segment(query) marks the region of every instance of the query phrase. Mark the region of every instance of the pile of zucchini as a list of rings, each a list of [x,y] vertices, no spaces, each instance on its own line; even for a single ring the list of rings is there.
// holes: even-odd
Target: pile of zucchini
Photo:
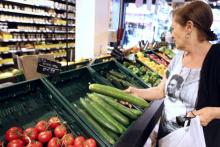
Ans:
[[[130,95],[124,92],[123,91],[112,87],[99,84],[90,84],[89,89],[93,92],[91,93],[87,93],[87,96],[83,98],[80,98],[80,105],[74,105],[79,115],[83,117],[93,128],[97,134],[103,137],[109,144],[113,144],[118,140],[119,136],[125,132],[127,127],[129,126],[131,122],[139,117],[142,113],[143,112],[137,109],[132,109],[124,106],[116,101],[115,99],[127,101],[132,104],[134,104],[140,106],[141,108],[145,108],[149,106],[149,104],[144,100]]]
[[[129,87],[130,86],[137,87],[141,87],[135,82],[136,81],[123,74],[119,72],[114,70],[111,70],[107,72],[102,71],[101,74],[116,87],[120,89],[125,89]]]

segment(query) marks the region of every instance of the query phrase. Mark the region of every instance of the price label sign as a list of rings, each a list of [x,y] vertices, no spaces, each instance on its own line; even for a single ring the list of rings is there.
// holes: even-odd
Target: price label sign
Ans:
[[[37,72],[40,73],[47,75],[52,75],[59,74],[59,73],[61,70],[61,64],[58,63],[53,61],[48,60],[43,58],[39,58],[38,61]]]

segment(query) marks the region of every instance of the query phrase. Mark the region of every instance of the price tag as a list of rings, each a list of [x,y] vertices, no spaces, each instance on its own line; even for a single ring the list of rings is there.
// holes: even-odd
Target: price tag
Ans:
[[[52,75],[59,74],[59,73],[61,70],[61,64],[58,63],[53,61],[48,60],[43,58],[39,58],[38,61],[37,72],[40,73],[47,75]]]

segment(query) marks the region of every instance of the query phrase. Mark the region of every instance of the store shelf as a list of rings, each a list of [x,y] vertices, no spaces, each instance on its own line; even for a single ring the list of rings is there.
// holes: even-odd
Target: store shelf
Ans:
[[[47,54],[49,53],[53,53],[56,59],[61,59],[66,58],[65,51],[63,51],[68,49],[65,45],[67,42],[75,44],[75,16],[76,0],[68,0],[68,6],[65,0],[38,0],[34,1],[26,0],[0,0],[0,21],[1,27],[0,31],[2,35],[0,42],[2,44],[2,48],[0,53],[1,61],[1,72],[7,71],[9,66],[13,68],[14,64],[3,64],[3,62],[6,63],[8,58],[12,59],[12,56],[15,54],[19,56],[25,54],[29,54],[33,55],[41,53]],[[69,46],[68,48],[74,48],[74,46]]]
[[[17,14],[29,16],[33,17],[31,16],[40,17],[53,18],[57,18],[66,19],[65,15],[64,17],[59,17],[47,14],[48,13],[43,14],[43,13],[30,12],[26,11],[16,10],[12,9],[8,9],[0,8],[0,12],[3,13],[1,12],[8,14]],[[71,18],[67,18],[67,20],[75,20],[75,17]]]
[[[2,54],[8,54],[17,53],[21,53],[23,51],[19,50],[10,50],[8,51],[0,52]]]
[[[75,0],[74,1],[68,0],[68,4],[75,6],[76,2]],[[61,3],[66,4],[66,0],[55,0],[55,2],[63,2]]]
[[[43,30],[26,30],[12,29],[4,29],[0,30],[0,31],[4,32],[13,33],[53,33],[60,34],[65,33],[66,35],[67,32],[65,31],[57,31]],[[75,31],[68,31],[68,33],[69,34],[75,34]]]
[[[49,26],[65,26],[66,28],[66,25],[62,24],[56,24],[48,23],[44,23],[36,22],[38,23],[29,21],[24,21],[10,20],[0,20],[0,22],[12,23],[21,24],[37,25],[41,25],[46,26],[44,25]],[[75,24],[68,24],[67,28],[68,27],[75,27]]]
[[[75,38],[67,38],[69,39],[65,38],[58,38],[44,39],[38,39],[34,38],[36,39],[18,39],[4,40],[0,41],[1,42],[6,42],[4,43],[9,42],[29,42],[44,41],[55,41],[70,40],[75,40]]]
[[[50,9],[52,9],[60,11],[66,11],[66,8],[60,8],[55,6],[54,3],[49,4],[47,3],[42,4],[38,4],[36,0],[36,2],[31,1],[27,1],[23,0],[24,1],[20,0],[3,0],[2,2],[6,3],[10,3],[24,6],[29,6],[37,8]],[[75,12],[73,11],[67,10],[69,11],[67,12]],[[72,5],[75,5],[73,2]],[[56,1],[59,2],[61,1]]]
[[[7,2],[21,5],[32,6],[40,8],[49,8],[51,7],[47,5],[49,4],[40,5],[36,3],[36,4],[32,2],[34,1],[28,1],[22,0],[24,1],[20,0],[3,0],[3,2]]]
[[[54,17],[49,15],[50,14],[44,13],[46,14],[32,12],[24,11],[19,10],[9,9],[0,8],[0,12],[2,13],[2,12],[6,13],[19,14],[31,16],[46,17]]]
[[[76,47],[67,47],[69,48],[64,47],[61,47],[57,48],[47,48],[35,49],[41,51],[47,51],[58,50],[65,49],[63,50],[70,49],[74,49]]]

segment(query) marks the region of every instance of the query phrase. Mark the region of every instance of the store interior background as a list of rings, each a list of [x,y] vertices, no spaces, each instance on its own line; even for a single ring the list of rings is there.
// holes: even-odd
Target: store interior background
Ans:
[[[157,41],[161,41],[161,35],[165,35],[167,42],[171,41],[169,30],[169,29],[171,25],[171,19],[172,3],[164,0],[160,0],[153,4],[149,4],[145,3],[141,6],[140,7],[136,7],[135,3],[126,3],[125,6],[125,31],[127,31],[125,34],[128,36],[124,37],[123,46],[124,48],[129,47],[133,45],[137,44],[138,41],[142,40],[150,42]],[[220,42],[220,27],[219,29],[220,23],[220,1],[215,1],[217,2],[209,2],[212,8],[214,19],[212,27],[212,30],[217,34],[218,38],[218,40],[212,43]]]
[[[172,10],[172,4],[178,0],[169,1],[163,0],[144,0],[143,5],[137,7],[134,0],[73,0],[75,4],[70,6],[68,11],[73,11],[69,15],[71,23],[68,24],[71,29],[69,31],[70,35],[68,37],[67,35],[64,23],[66,21],[64,16],[66,9],[66,4],[64,0],[59,2],[47,0],[45,4],[45,0],[36,0],[32,1],[22,0],[4,0],[0,2],[0,33],[8,35],[7,30],[12,38],[8,40],[0,35],[1,52],[0,63],[1,68],[0,73],[0,77],[4,78],[13,76],[12,72],[14,68],[20,68],[15,66],[15,60],[14,55],[19,55],[46,53],[54,53],[56,60],[64,66],[85,60],[92,60],[96,58],[110,53],[113,47],[110,43],[116,42],[120,45],[122,49],[128,49],[139,45],[139,41],[141,41],[152,43],[156,41],[161,41],[161,36],[164,36],[167,42],[172,42],[171,35],[169,31],[171,24],[171,18],[170,14]],[[62,29],[61,34],[50,32],[51,35],[41,36],[32,36],[32,32],[26,30],[22,32],[24,28],[13,30],[12,26],[19,24],[23,16],[30,19],[43,18],[46,16],[38,16],[41,15],[54,15],[53,11],[41,11],[47,7],[50,9],[62,9],[62,20],[53,16],[61,23],[59,24],[52,24],[57,22],[55,21],[51,24],[45,23],[45,27],[43,24],[35,24],[31,23],[27,25],[33,28],[37,28],[34,26],[42,26],[43,29],[57,28],[61,25]],[[214,16],[214,22],[211,29],[217,34],[218,40],[212,43],[220,42],[220,1],[214,0],[208,2],[212,8]],[[28,14],[30,10],[26,9],[31,7],[45,13]],[[58,50],[54,49],[43,49],[48,45],[59,45]],[[123,35],[121,35],[121,39],[118,43],[118,38],[117,34],[119,29],[122,29]],[[54,2],[62,5],[53,6]],[[20,32],[20,33],[14,32],[10,34],[10,30]],[[12,17],[14,22],[10,22],[12,19],[7,16]],[[37,32],[42,35],[45,32]],[[23,6],[25,9],[21,10]],[[15,23],[12,25],[9,23]]]

